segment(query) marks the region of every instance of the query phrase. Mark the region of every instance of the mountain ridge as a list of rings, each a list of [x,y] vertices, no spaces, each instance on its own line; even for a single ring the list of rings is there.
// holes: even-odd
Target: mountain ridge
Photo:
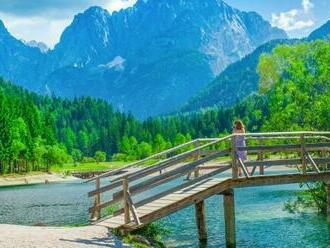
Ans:
[[[259,60],[259,56],[263,53],[270,53],[277,45],[284,44],[293,44],[299,42],[321,39],[328,39],[330,32],[330,20],[312,32],[308,37],[301,39],[294,39],[274,40],[264,44],[240,60],[230,65],[212,81],[201,91],[191,98],[187,103],[182,106],[181,111],[194,111],[199,109],[218,106],[219,107],[230,107],[249,95],[258,91],[258,85],[259,77],[256,70]]]
[[[176,0],[172,1],[158,0],[152,0],[146,1],[140,0],[133,6],[111,14],[106,10],[96,6],[91,7],[82,13],[77,14],[70,25],[62,33],[59,43],[51,50],[44,54],[35,55],[34,60],[38,62],[38,68],[28,68],[31,72],[30,83],[20,75],[15,77],[13,70],[9,79],[27,88],[43,93],[50,92],[55,95],[69,98],[87,95],[105,99],[122,111],[131,112],[142,118],[165,113],[172,111],[180,106],[209,82],[230,64],[240,59],[260,45],[272,39],[287,37],[284,31],[273,27],[255,12],[243,12],[231,7],[221,0],[193,1]],[[0,74],[7,78],[5,73],[0,69]]]

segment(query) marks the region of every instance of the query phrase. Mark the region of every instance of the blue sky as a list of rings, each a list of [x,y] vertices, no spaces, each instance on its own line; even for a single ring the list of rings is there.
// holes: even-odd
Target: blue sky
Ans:
[[[53,47],[58,41],[61,34],[66,26],[70,24],[75,14],[83,11],[90,6],[97,5],[107,9],[111,12],[119,9],[128,7],[134,4],[136,0],[28,0],[0,0],[0,18],[5,24],[11,33],[18,38],[29,40],[44,41],[48,46]],[[225,0],[228,4],[241,10],[250,11],[255,11],[260,14],[273,25],[285,29],[290,37],[302,37],[307,35],[314,29],[330,19],[330,0]]]

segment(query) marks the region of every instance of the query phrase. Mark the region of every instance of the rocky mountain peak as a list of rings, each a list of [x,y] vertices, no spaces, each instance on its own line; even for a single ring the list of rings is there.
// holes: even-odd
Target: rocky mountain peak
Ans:
[[[59,42],[52,51],[46,54],[46,58],[41,61],[42,74],[38,71],[33,74],[40,84],[46,85],[51,92],[58,96],[71,97],[86,95],[102,98],[107,100],[123,111],[130,111],[140,117],[147,117],[172,111],[179,106],[207,84],[220,72],[230,64],[240,59],[260,45],[272,39],[287,37],[285,32],[274,28],[258,14],[240,11],[219,0],[138,0],[134,6],[110,14],[106,9],[95,6],[75,16],[73,21],[64,31]],[[18,76],[16,82],[23,81]]]
[[[108,59],[109,48],[111,42],[109,21],[111,17],[108,11],[100,7],[94,6],[86,10],[86,11],[75,16],[71,25],[66,28],[61,36],[60,41],[55,47],[52,56],[63,59],[54,67],[57,67],[69,65],[83,67],[87,65],[92,65],[96,63],[103,62]]]

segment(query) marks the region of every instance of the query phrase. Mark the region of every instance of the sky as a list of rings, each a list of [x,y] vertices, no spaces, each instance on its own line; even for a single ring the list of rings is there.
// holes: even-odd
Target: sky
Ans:
[[[83,11],[89,7],[97,5],[106,9],[110,12],[131,6],[137,1],[135,0],[27,0],[0,0],[0,18],[8,29],[16,38],[28,41],[33,40],[41,41],[52,48],[59,40],[61,34],[65,28],[72,22],[74,15]],[[280,27],[286,31],[290,37],[305,37],[313,30],[321,25],[330,19],[330,0],[224,0],[230,5],[241,10],[250,11],[255,11],[260,14],[274,26]]]

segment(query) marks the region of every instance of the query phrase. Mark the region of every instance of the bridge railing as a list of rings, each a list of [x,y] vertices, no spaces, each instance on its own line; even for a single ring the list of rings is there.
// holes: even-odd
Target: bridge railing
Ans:
[[[198,139],[167,150],[140,161],[131,164],[121,169],[106,173],[92,179],[96,181],[96,189],[88,193],[89,197],[95,197],[95,203],[89,210],[93,219],[101,219],[101,210],[110,206],[119,206],[114,215],[124,213],[126,223],[129,223],[132,215],[135,222],[140,223],[136,212],[136,208],[170,193],[184,188],[220,174],[227,171],[226,175],[234,178],[254,176],[258,167],[260,175],[264,175],[266,168],[273,166],[295,166],[303,173],[307,173],[310,169],[319,173],[325,168],[319,166],[330,163],[328,152],[330,151],[330,132],[286,132],[284,133],[258,133],[232,134],[223,138],[207,139]],[[150,166],[131,171],[127,169],[138,166],[151,159],[160,158],[165,155],[169,156],[154,162]],[[246,146],[237,148],[235,140],[238,136],[245,136]],[[249,159],[243,162],[237,155],[237,151],[246,151]],[[110,192],[111,198],[101,203],[101,194]],[[110,177],[110,183],[101,186],[100,179]],[[211,161],[213,165],[203,165]],[[186,177],[191,180],[178,180]],[[135,202],[132,196],[136,196]]]

